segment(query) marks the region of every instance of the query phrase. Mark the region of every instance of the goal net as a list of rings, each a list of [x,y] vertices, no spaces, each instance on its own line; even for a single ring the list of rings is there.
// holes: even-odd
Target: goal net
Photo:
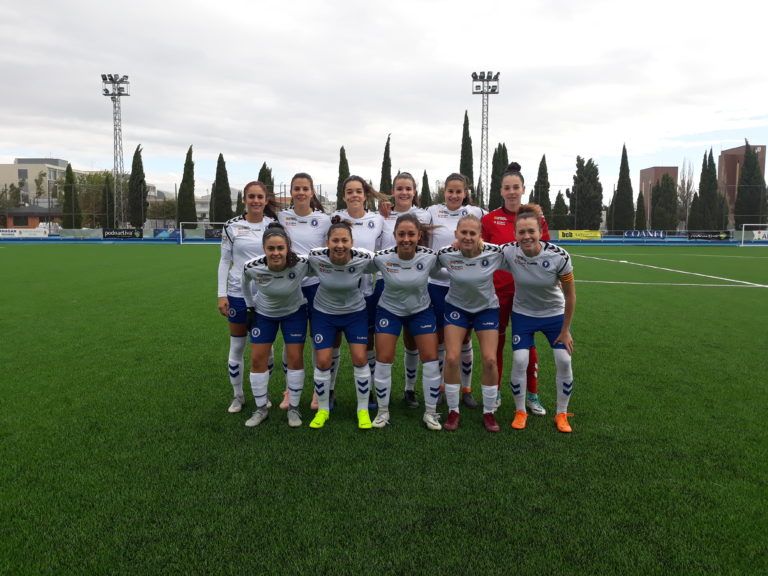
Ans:
[[[220,244],[224,222],[204,222],[180,222],[179,244],[196,244]]]
[[[750,246],[768,246],[768,224],[742,224],[742,231],[740,245],[741,247]]]

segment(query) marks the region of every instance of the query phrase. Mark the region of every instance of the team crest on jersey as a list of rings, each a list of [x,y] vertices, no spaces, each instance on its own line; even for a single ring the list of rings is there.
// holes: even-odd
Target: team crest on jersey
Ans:
[[[313,218],[310,223],[312,227],[317,227],[319,223],[317,219],[315,218]]]
[[[468,215],[468,210],[466,209],[462,209],[460,213],[461,213],[462,216],[464,216]]]
[[[544,260],[541,265],[542,265],[542,267],[546,269],[550,267],[550,263],[548,260]]]
[[[372,229],[375,227],[375,222],[371,220],[367,224],[368,227]]]
[[[422,263],[418,263],[416,266],[417,270],[423,270],[424,266]]]
[[[258,338],[260,335],[260,329],[256,327],[254,327],[251,331],[251,336],[254,338]]]
[[[513,337],[513,344],[519,344],[521,338],[519,335],[515,334]]]
[[[296,276],[295,272],[290,272],[288,275],[289,279],[291,279],[292,280],[296,278]]]
[[[356,267],[352,266],[351,265],[348,269],[349,274],[350,273],[354,273],[356,269]]]
[[[316,334],[314,337],[314,342],[317,344],[319,344],[323,342],[323,338],[322,334]]]
[[[481,266],[483,267],[487,267],[489,264],[489,260],[487,259],[483,259],[481,262]]]
[[[389,325],[389,323],[388,319],[384,318],[382,318],[381,320],[380,318],[379,325],[380,327],[385,328]]]

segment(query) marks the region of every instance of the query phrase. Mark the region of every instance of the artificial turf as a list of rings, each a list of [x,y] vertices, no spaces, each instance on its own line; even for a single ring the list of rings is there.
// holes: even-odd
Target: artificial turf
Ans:
[[[0,367],[0,573],[337,573],[341,574],[480,573],[765,574],[768,570],[768,435],[764,426],[768,288],[737,286],[730,279],[768,286],[768,251],[762,249],[665,247],[571,247],[577,280],[643,283],[629,284],[577,283],[572,435],[557,434],[550,417],[530,417],[525,432],[508,428],[514,409],[507,383],[499,416],[503,432],[492,436],[483,430],[479,411],[464,410],[459,432],[428,432],[421,424],[421,412],[400,405],[402,360],[394,364],[393,421],[389,429],[357,431],[349,360],[337,384],[339,405],[324,430],[288,429],[284,413],[274,408],[268,421],[254,430],[242,426],[253,407],[235,416],[225,411],[232,393],[226,376],[227,328],[215,305],[216,246],[159,245],[0,245]],[[546,408],[554,409],[553,365],[548,346],[540,340],[541,394]],[[715,276],[720,280],[634,266],[614,259]],[[285,382],[278,370],[269,387],[275,405]],[[306,424],[309,420],[310,378],[301,404]],[[721,284],[716,287],[675,285],[683,283]],[[480,400],[477,368],[474,393]]]

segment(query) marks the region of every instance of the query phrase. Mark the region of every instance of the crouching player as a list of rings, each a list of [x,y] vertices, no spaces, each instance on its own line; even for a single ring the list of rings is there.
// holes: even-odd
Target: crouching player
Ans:
[[[243,268],[243,292],[249,309],[254,315],[250,328],[252,348],[250,381],[257,409],[244,425],[254,428],[268,418],[268,362],[277,333],[281,328],[285,347],[287,368],[286,381],[289,395],[288,424],[292,427],[300,427],[303,422],[298,408],[305,377],[303,354],[307,328],[307,312],[306,299],[302,293],[301,284],[308,270],[308,259],[297,255],[291,249],[291,242],[284,228],[279,223],[270,223],[263,235],[263,247],[266,255],[248,261]],[[255,297],[251,296],[251,282],[259,286]]]
[[[526,425],[526,372],[529,360],[529,350],[534,342],[534,333],[539,331],[544,333],[553,349],[556,368],[557,404],[555,423],[560,432],[572,432],[567,413],[569,400],[573,390],[573,378],[571,360],[574,343],[570,331],[575,308],[576,296],[572,262],[568,253],[561,248],[548,242],[542,242],[541,209],[536,203],[520,206],[515,224],[516,242],[503,245],[505,267],[513,274],[516,288],[512,310],[513,342],[513,365],[511,383],[516,406],[516,413],[511,426],[516,429],[524,429]]]

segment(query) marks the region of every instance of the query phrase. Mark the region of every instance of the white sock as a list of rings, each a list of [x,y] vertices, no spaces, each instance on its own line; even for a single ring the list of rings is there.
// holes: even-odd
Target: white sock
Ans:
[[[473,351],[472,340],[462,345],[461,354],[461,383],[463,391],[472,388],[473,358]]]
[[[434,360],[429,362],[424,363],[422,369],[423,394],[424,394],[426,412],[434,414],[436,411],[437,401],[440,394],[441,374],[438,361]]]
[[[451,384],[445,383],[445,393],[447,405],[450,411],[454,411],[459,412],[460,384]]]
[[[392,364],[380,362],[377,362],[375,366],[374,382],[378,401],[379,410],[388,410],[390,400],[391,384],[391,374]]]
[[[445,352],[445,347],[444,343],[438,345],[438,357],[439,367],[442,374],[444,364],[445,356],[446,350]]]
[[[296,370],[288,369],[286,376],[287,387],[289,392],[289,403],[291,408],[297,408],[299,404],[304,384],[305,376],[305,369]]]
[[[516,407],[516,411],[526,411],[525,403],[527,386],[526,372],[529,359],[529,349],[521,349],[513,351],[513,364],[511,374],[511,385]]]
[[[496,402],[498,391],[498,387],[494,385],[487,386],[482,384],[483,408],[483,413],[490,413],[496,411]]]
[[[230,336],[230,347],[228,361],[228,370],[230,382],[233,388],[234,395],[242,400],[244,398],[243,391],[243,355],[246,344],[246,337]]]
[[[405,390],[411,391],[415,390],[419,360],[419,355],[418,350],[410,350],[406,348],[404,352],[405,380]]]
[[[332,353],[332,361],[330,371],[331,372],[330,387],[331,390],[335,390],[336,380],[340,365],[340,349],[334,347]]]
[[[568,405],[573,388],[573,378],[571,356],[565,349],[553,349],[556,366],[557,402],[557,413],[567,412]]]
[[[367,350],[367,356],[368,364],[371,376],[373,379],[375,372],[375,368],[377,363],[376,361],[375,350]]]
[[[370,384],[370,369],[367,364],[362,366],[354,366],[353,372],[354,374],[357,397],[357,410],[368,410],[368,401],[371,389]]]
[[[251,371],[250,378],[251,387],[257,408],[262,408],[266,407],[268,398],[268,384],[269,376],[268,372],[255,373]]]
[[[330,370],[321,370],[318,368],[314,368],[314,388],[318,398],[318,405],[320,410],[329,410],[330,374]]]

